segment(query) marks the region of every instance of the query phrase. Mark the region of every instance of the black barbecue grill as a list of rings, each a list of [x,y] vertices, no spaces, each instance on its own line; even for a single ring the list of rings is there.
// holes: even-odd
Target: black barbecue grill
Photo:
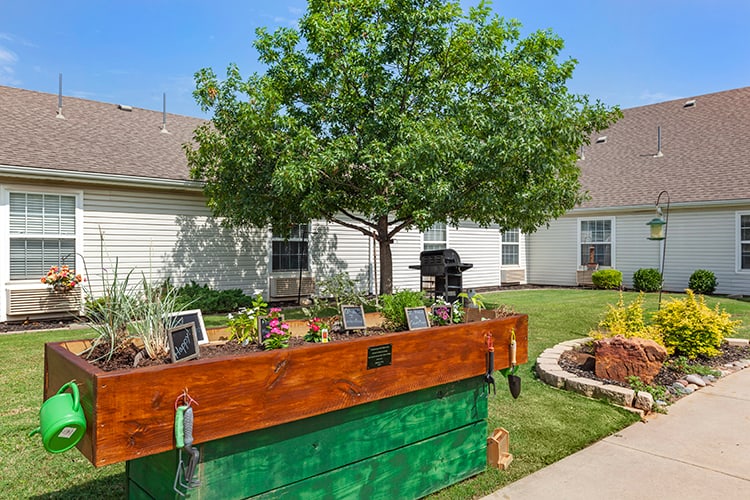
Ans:
[[[421,251],[420,256],[420,265],[409,266],[410,269],[420,270],[421,290],[434,300],[438,296],[442,296],[446,301],[451,302],[455,301],[462,290],[462,275],[464,271],[472,268],[474,264],[462,263],[457,252],[451,249]]]

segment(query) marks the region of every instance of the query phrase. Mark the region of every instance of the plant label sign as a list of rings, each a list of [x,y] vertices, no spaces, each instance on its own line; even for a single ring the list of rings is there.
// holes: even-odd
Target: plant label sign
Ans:
[[[409,331],[410,330],[422,329],[430,327],[428,312],[426,307],[407,307],[405,310],[407,321]]]
[[[194,323],[195,327],[197,339],[199,344],[207,344],[209,340],[206,333],[206,330],[202,316],[201,310],[197,309],[172,313],[167,316],[167,323],[170,328],[179,326],[190,323]]]
[[[360,305],[341,305],[342,313],[342,318],[344,330],[366,329],[366,325],[364,311],[363,307]]]
[[[195,324],[191,323],[183,324],[168,330],[168,339],[170,346],[170,352],[173,364],[175,363],[199,357],[199,347],[196,333]]]

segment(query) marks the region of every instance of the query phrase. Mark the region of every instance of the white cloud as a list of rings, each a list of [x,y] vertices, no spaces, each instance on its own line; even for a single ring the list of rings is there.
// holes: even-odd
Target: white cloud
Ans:
[[[653,92],[646,90],[641,93],[639,99],[645,104],[653,104],[673,100],[680,98],[681,97],[662,92]]]
[[[18,62],[18,58],[16,54],[8,49],[0,46],[0,85],[18,85],[21,83],[15,76],[15,70],[14,66]]]

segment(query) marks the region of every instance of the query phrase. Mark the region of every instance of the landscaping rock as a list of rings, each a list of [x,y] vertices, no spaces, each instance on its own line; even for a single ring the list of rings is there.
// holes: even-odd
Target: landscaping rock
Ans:
[[[638,376],[644,384],[650,384],[659,371],[667,357],[667,352],[664,347],[651,340],[636,338],[625,338],[619,335],[608,339],[597,340],[594,344],[595,348],[595,372],[597,377],[626,383],[629,376]]]
[[[700,387],[700,386],[690,383],[692,384],[688,384],[685,388],[691,392],[689,393],[691,393],[701,388]]]
[[[685,380],[690,384],[694,384],[697,386],[704,387],[706,386],[706,382],[704,381],[702,377],[696,374],[690,374],[685,377]]]
[[[633,407],[649,412],[651,411],[654,405],[654,400],[652,394],[648,392],[642,391],[637,391],[634,398],[633,403]]]
[[[682,381],[677,381],[671,385],[672,389],[676,392],[675,393],[682,395],[683,394],[687,394],[689,393],[685,385],[684,385],[680,383]]]

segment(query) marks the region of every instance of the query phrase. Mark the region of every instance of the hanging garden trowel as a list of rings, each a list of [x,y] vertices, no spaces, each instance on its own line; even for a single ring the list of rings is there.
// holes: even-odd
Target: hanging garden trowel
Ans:
[[[518,398],[521,391],[521,378],[516,375],[518,368],[516,358],[516,349],[517,345],[515,335],[515,331],[512,331],[511,335],[510,350],[511,365],[510,370],[507,376],[510,392],[514,399]]]

